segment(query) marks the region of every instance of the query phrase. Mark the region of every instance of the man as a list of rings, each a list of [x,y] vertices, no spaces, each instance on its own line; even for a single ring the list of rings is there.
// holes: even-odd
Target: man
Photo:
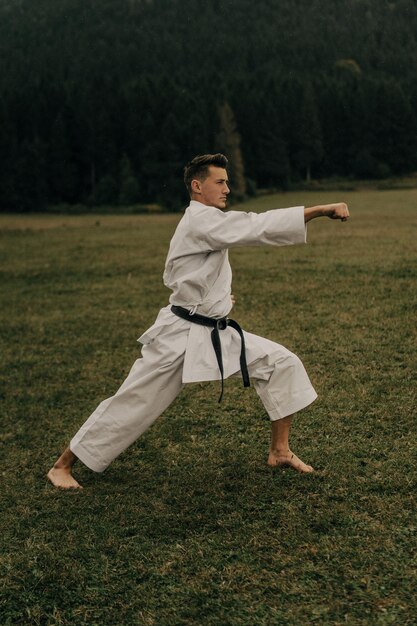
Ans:
[[[314,469],[290,451],[289,438],[292,415],[314,401],[317,396],[299,358],[279,344],[241,330],[238,324],[227,318],[234,301],[231,291],[232,274],[228,259],[228,248],[255,245],[288,245],[306,242],[306,221],[323,216],[346,221],[350,214],[345,203],[271,210],[260,214],[237,211],[225,212],[229,192],[226,157],[220,154],[197,156],[185,168],[184,180],[190,194],[191,201],[172,238],[165,266],[164,283],[172,292],[169,305],[161,310],[153,326],[141,336],[142,357],[135,362],[128,376],[116,394],[101,403],[73,438],[67,448],[48,473],[48,478],[55,486],[63,488],[80,488],[79,484],[72,475],[72,468],[77,458],[94,471],[101,472],[124,450],[140,436],[173,401],[185,383],[208,380],[221,380],[223,391],[223,380],[241,372],[247,387],[250,378],[271,420],[272,429],[268,463],[272,466],[289,466],[302,473],[310,473]]]

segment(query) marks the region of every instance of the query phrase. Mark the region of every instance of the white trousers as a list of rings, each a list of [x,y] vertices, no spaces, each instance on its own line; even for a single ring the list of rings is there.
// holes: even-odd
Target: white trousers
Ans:
[[[70,442],[70,449],[84,464],[94,471],[101,472],[122,452],[149,428],[152,424],[175,399],[183,387],[182,376],[184,353],[179,355],[178,351],[170,350],[170,341],[169,332],[157,337],[152,343],[142,347],[142,358],[137,359],[127,377],[115,395],[103,401],[92,414]],[[281,419],[298,411],[310,404],[317,397],[302,363],[298,357],[282,346],[275,344],[276,348],[272,353],[248,364],[248,370],[254,386],[271,420]]]

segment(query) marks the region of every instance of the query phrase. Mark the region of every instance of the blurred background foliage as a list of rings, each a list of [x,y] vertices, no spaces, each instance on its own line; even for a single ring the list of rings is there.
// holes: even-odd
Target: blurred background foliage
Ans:
[[[317,178],[340,177],[378,179],[417,171],[417,4],[411,0],[233,0],[199,2],[195,0],[94,0],[0,0],[0,210],[5,211],[32,211],[59,204],[97,206],[156,202],[170,210],[180,210],[186,197],[181,178],[184,163],[198,153],[221,150],[230,156],[233,191],[237,200],[262,188],[288,189],[291,185]]]

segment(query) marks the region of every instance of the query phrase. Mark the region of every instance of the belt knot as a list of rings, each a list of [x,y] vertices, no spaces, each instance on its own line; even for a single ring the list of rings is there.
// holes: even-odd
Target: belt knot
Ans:
[[[222,401],[224,389],[224,373],[221,344],[219,331],[224,330],[229,326],[238,332],[241,340],[240,367],[244,386],[249,388],[250,384],[246,358],[245,341],[243,331],[239,324],[235,321],[226,317],[222,318],[213,318],[201,315],[196,313],[192,314],[186,309],[176,305],[172,305],[171,310],[174,314],[181,318],[193,323],[213,328],[211,335],[212,343],[214,350],[221,375],[221,393],[218,402]]]

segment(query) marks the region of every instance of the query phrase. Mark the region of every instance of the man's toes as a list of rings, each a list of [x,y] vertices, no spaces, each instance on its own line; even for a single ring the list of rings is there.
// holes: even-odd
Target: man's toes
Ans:
[[[288,456],[281,455],[275,455],[271,453],[267,463],[272,466],[286,467],[290,467],[295,470],[301,473],[310,473],[314,472],[314,468],[312,466],[308,465],[292,453]]]

